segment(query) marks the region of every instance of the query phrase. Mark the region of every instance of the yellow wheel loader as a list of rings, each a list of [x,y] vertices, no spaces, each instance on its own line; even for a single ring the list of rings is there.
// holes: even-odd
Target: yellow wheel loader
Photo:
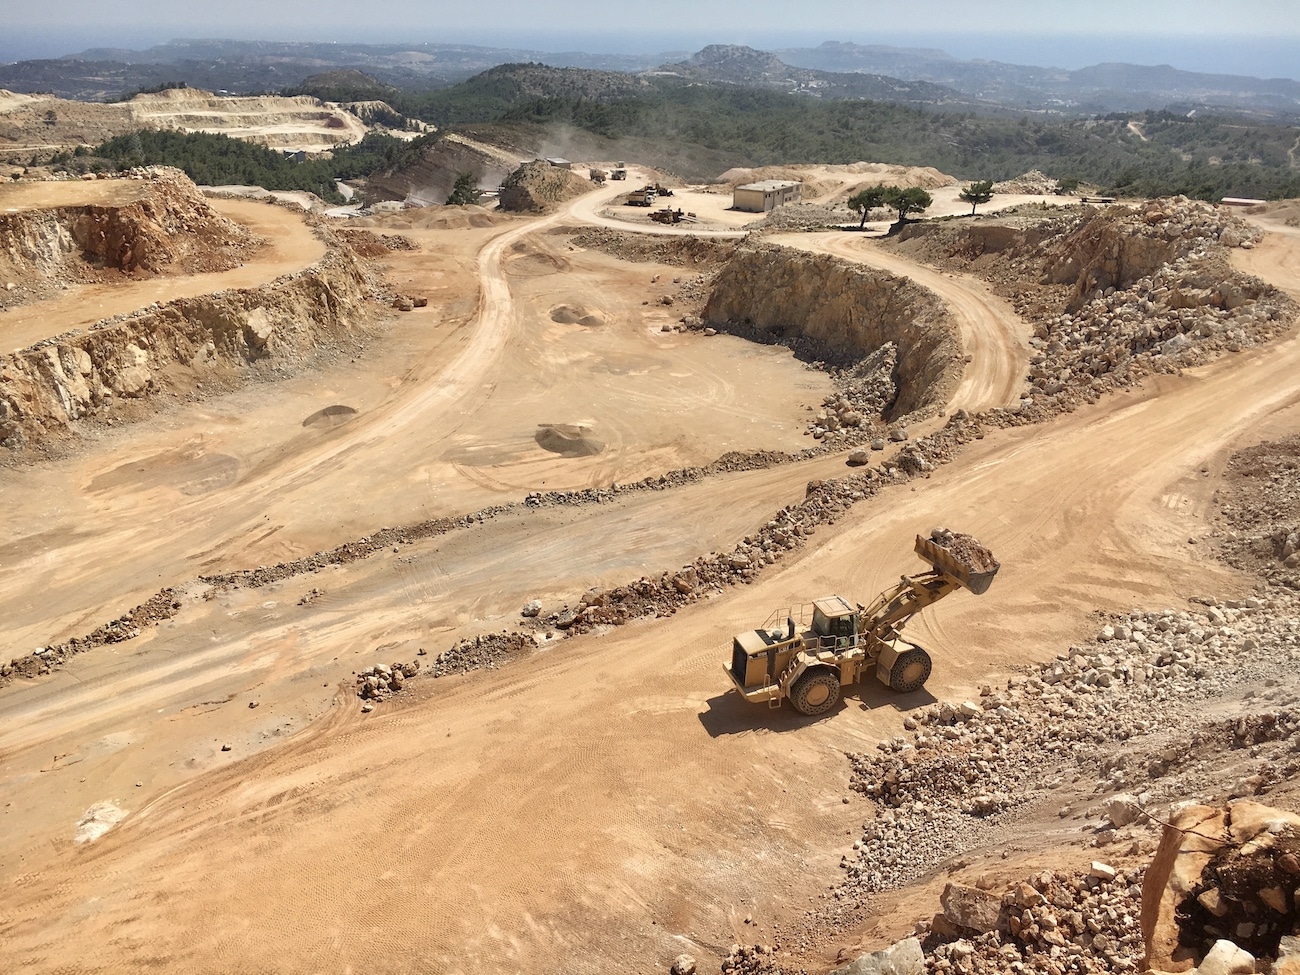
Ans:
[[[824,597],[803,608],[777,612],[760,628],[734,636],[731,661],[723,666],[735,687],[747,701],[777,707],[787,698],[800,713],[816,716],[830,711],[838,702],[843,685],[856,683],[872,669],[879,681],[904,694],[923,687],[933,668],[928,651],[903,637],[900,631],[915,614],[961,587],[979,596],[988,590],[1000,566],[990,551],[970,536],[937,528],[928,538],[916,535],[915,552],[932,567],[919,576],[901,576],[901,582],[881,594],[868,606],[854,605],[839,596]]]

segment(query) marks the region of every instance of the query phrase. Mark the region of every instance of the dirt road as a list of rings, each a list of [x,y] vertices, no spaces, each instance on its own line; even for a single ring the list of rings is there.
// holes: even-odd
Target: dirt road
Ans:
[[[869,238],[844,232],[776,234],[768,238],[774,244],[830,255],[875,267],[896,275],[909,277],[945,300],[961,332],[969,362],[961,383],[949,403],[949,410],[964,409],[974,412],[1018,403],[1027,370],[1030,330],[1008,302],[994,295],[987,284],[972,276],[953,274],[927,268],[874,246]]]
[[[801,495],[805,479],[841,469],[833,458],[640,495],[631,501],[495,521],[318,577],[188,603],[176,620],[147,639],[84,655],[62,677],[0,691],[0,779],[9,802],[0,854],[0,958],[17,970],[103,970],[152,965],[193,970],[516,972],[651,970],[686,949],[708,965],[734,941],[764,941],[777,921],[788,931],[825,890],[866,806],[848,791],[844,754],[896,732],[904,708],[958,696],[1028,660],[1048,658],[1092,625],[1091,611],[1178,603],[1199,590],[1228,595],[1240,582],[1187,543],[1205,532],[1213,481],[1201,475],[1266,417],[1300,422],[1300,392],[1293,383],[1300,339],[1294,338],[1108,399],[1044,426],[992,432],[930,478],[860,505],[761,581],[664,619],[558,643],[501,670],[417,683],[397,700],[363,716],[348,688],[352,669],[443,647],[458,635],[499,626],[524,595],[661,571],[744,530]],[[349,527],[332,492],[373,490],[388,500],[387,478],[414,492],[430,461],[417,430],[444,422],[464,436],[467,413],[503,422],[483,384],[523,377],[522,364],[580,330],[536,316],[561,298],[591,301],[601,275],[636,308],[644,273],[577,265],[514,229],[487,242],[480,314],[440,349],[468,380],[429,368],[347,435],[350,451],[333,442],[295,447],[283,463],[268,457],[247,492],[265,503],[273,486],[329,515],[315,531],[335,539]],[[720,662],[732,632],[762,621],[773,607],[834,591],[863,600],[913,566],[911,535],[941,522],[978,534],[1004,562],[997,583],[985,597],[953,596],[912,627],[938,660],[929,690],[901,698],[869,685],[819,722],[748,706],[727,690]],[[126,581],[110,560],[124,550],[142,560],[174,546],[158,525],[82,549],[88,562],[62,562],[75,522],[55,517],[52,576],[87,581],[96,570]],[[967,283],[941,278],[951,304],[972,300],[964,329],[985,329],[993,360],[1020,361],[1023,335]],[[90,845],[74,845],[75,815],[104,799],[129,812],[119,825]],[[1249,255],[1258,274],[1295,268],[1300,240],[1278,236]],[[522,452],[490,468],[508,495],[543,470]],[[253,521],[245,510],[226,523],[204,514],[191,537],[237,537]],[[555,367],[589,385],[601,372],[571,348]],[[1003,379],[965,386],[973,404],[1006,395]],[[700,420],[700,437],[727,431],[726,414]],[[122,520],[142,515],[142,496],[121,495]],[[614,473],[597,458],[580,470],[596,480]],[[272,503],[264,532],[292,522]],[[237,510],[239,480],[215,495]],[[303,608],[295,603],[311,585],[326,593]],[[302,729],[313,700],[329,714]],[[529,312],[512,313],[511,293],[525,294]],[[690,336],[689,356],[710,354],[706,342]],[[41,573],[18,587],[34,602]],[[632,368],[613,387],[638,389]],[[636,412],[657,408],[650,387]],[[429,387],[452,383],[457,399]]]

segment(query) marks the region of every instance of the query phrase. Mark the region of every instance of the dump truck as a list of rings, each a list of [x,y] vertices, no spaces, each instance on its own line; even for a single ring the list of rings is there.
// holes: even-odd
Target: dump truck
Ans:
[[[619,181],[627,179],[627,171],[624,163],[620,161],[616,163],[610,174],[610,179]]]
[[[589,177],[590,181],[598,185],[602,185],[606,180],[606,173],[604,170],[596,168],[589,168]]]
[[[723,666],[736,690],[750,703],[765,703],[774,708],[786,700],[800,713],[816,717],[836,706],[844,686],[854,684],[873,671],[877,679],[898,692],[908,693],[922,688],[931,674],[932,660],[926,649],[902,636],[902,629],[915,614],[960,588],[979,596],[986,593],[1000,567],[990,551],[970,536],[938,528],[928,536],[916,535],[915,553],[931,566],[929,571],[913,576],[903,575],[900,582],[877,596],[869,605],[854,604],[839,596],[823,597],[804,607],[774,613],[760,629],[740,633],[733,638],[732,659]]]
[[[653,186],[647,186],[639,190],[635,190],[629,193],[625,205],[636,206],[649,207],[653,205],[656,195],[655,190]]]

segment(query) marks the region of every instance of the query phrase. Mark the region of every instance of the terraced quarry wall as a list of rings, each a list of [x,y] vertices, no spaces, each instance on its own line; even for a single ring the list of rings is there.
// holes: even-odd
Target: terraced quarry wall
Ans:
[[[127,316],[101,322],[88,331],[52,338],[15,354],[0,356],[0,446],[15,448],[43,443],[69,434],[80,421],[105,416],[118,402],[147,399],[165,390],[187,390],[207,378],[261,362],[292,361],[345,334],[361,324],[368,288],[362,271],[345,245],[334,243],[324,259],[312,267],[257,288],[232,290],[154,305]]]
[[[704,320],[713,327],[763,341],[794,345],[800,353],[840,366],[855,363],[891,342],[899,351],[894,375],[899,394],[885,417],[891,420],[923,410],[941,408],[961,378],[965,359],[961,339],[945,305],[937,296],[906,278],[829,257],[768,246],[744,249],[719,272],[704,312]]]
[[[101,280],[105,271],[137,276],[173,273],[197,273],[227,270],[240,264],[251,252],[257,241],[245,228],[217,213],[179,170],[157,169],[138,179],[94,181],[75,188],[84,200],[72,205],[43,206],[49,198],[71,188],[57,182],[11,184],[0,191],[0,309],[35,299],[60,282]]]

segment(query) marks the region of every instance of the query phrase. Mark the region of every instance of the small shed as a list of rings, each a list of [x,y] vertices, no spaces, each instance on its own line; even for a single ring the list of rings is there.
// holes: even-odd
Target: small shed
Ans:
[[[733,195],[733,209],[749,212],[767,212],[780,205],[800,201],[802,197],[802,181],[765,180],[758,182],[737,186]]]
[[[568,170],[572,168],[572,163],[570,160],[560,157],[547,157],[545,161],[555,168],[565,169]]]

